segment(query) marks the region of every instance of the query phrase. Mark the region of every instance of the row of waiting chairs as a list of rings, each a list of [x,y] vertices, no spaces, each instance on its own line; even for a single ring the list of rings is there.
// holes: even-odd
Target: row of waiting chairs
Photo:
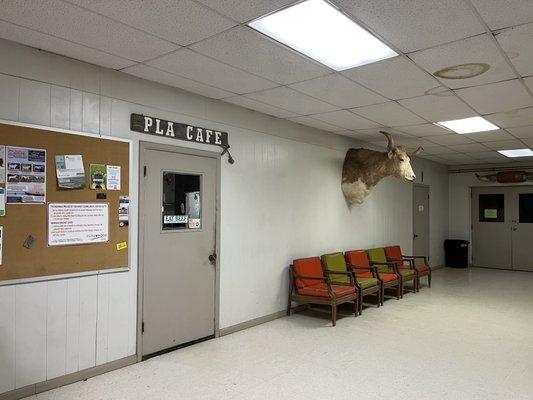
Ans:
[[[420,279],[426,275],[429,287],[431,287],[431,271],[426,256],[411,256],[403,255],[400,246],[389,246],[365,250],[356,250],[326,254],[319,257],[311,257],[294,260],[289,269],[289,291],[287,312],[290,316],[292,302],[301,303],[327,305],[331,306],[331,317],[333,326],[336,325],[337,306],[344,303],[353,303],[353,309],[355,316],[362,314],[362,300],[364,296],[373,295],[377,297],[377,307],[384,304],[385,289],[394,290],[397,300],[403,298],[406,285],[412,283],[411,291],[418,292],[420,288]],[[421,263],[416,264],[416,259],[422,259]]]

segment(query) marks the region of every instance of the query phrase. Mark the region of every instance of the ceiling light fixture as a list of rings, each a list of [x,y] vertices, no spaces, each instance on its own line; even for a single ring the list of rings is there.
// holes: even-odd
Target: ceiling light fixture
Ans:
[[[498,150],[498,153],[510,158],[522,157],[526,157],[533,156],[533,152],[532,150],[528,148],[523,148],[525,149],[520,149],[502,150]]]
[[[461,119],[437,122],[436,125],[449,129],[459,134],[465,134],[486,131],[490,131],[499,129],[499,127],[493,124],[482,117],[476,116],[478,117],[473,117]]]
[[[461,64],[444,68],[439,70],[434,73],[434,76],[441,78],[448,79],[466,79],[478,76],[484,73],[490,69],[490,65],[483,63],[469,63],[465,64]]]
[[[340,71],[397,56],[398,54],[366,30],[361,27],[332,5],[324,0],[307,0],[252,21],[248,25],[254,29],[298,51],[335,70]]]

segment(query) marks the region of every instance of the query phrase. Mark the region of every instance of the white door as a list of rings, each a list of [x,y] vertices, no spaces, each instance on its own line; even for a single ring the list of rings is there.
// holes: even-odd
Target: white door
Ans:
[[[413,188],[413,255],[424,255],[429,257],[429,228],[430,224],[429,217],[429,186],[414,185]]]
[[[142,187],[144,232],[143,241],[143,315],[142,354],[147,355],[192,342],[214,336],[215,284],[215,223],[216,181],[217,159],[146,149],[143,158],[146,170]]]
[[[482,267],[523,270],[533,270],[533,254],[530,250],[533,233],[533,187],[528,186],[496,187],[472,188],[472,243],[473,265]]]

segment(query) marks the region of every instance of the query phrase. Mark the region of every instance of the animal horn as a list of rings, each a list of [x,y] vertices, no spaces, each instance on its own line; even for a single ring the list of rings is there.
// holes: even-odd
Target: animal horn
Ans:
[[[392,151],[394,148],[395,147],[394,140],[391,135],[388,132],[382,131],[379,132],[386,136],[387,140],[388,140],[388,144],[387,151]]]
[[[423,151],[424,151],[423,147],[418,147],[414,152],[410,153],[407,154],[410,156],[410,157],[418,154],[422,152]]]

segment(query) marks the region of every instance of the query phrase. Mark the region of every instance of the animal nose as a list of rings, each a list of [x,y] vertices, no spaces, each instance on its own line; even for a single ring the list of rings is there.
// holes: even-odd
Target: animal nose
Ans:
[[[413,174],[412,176],[412,180],[415,180],[416,179],[416,175]]]

